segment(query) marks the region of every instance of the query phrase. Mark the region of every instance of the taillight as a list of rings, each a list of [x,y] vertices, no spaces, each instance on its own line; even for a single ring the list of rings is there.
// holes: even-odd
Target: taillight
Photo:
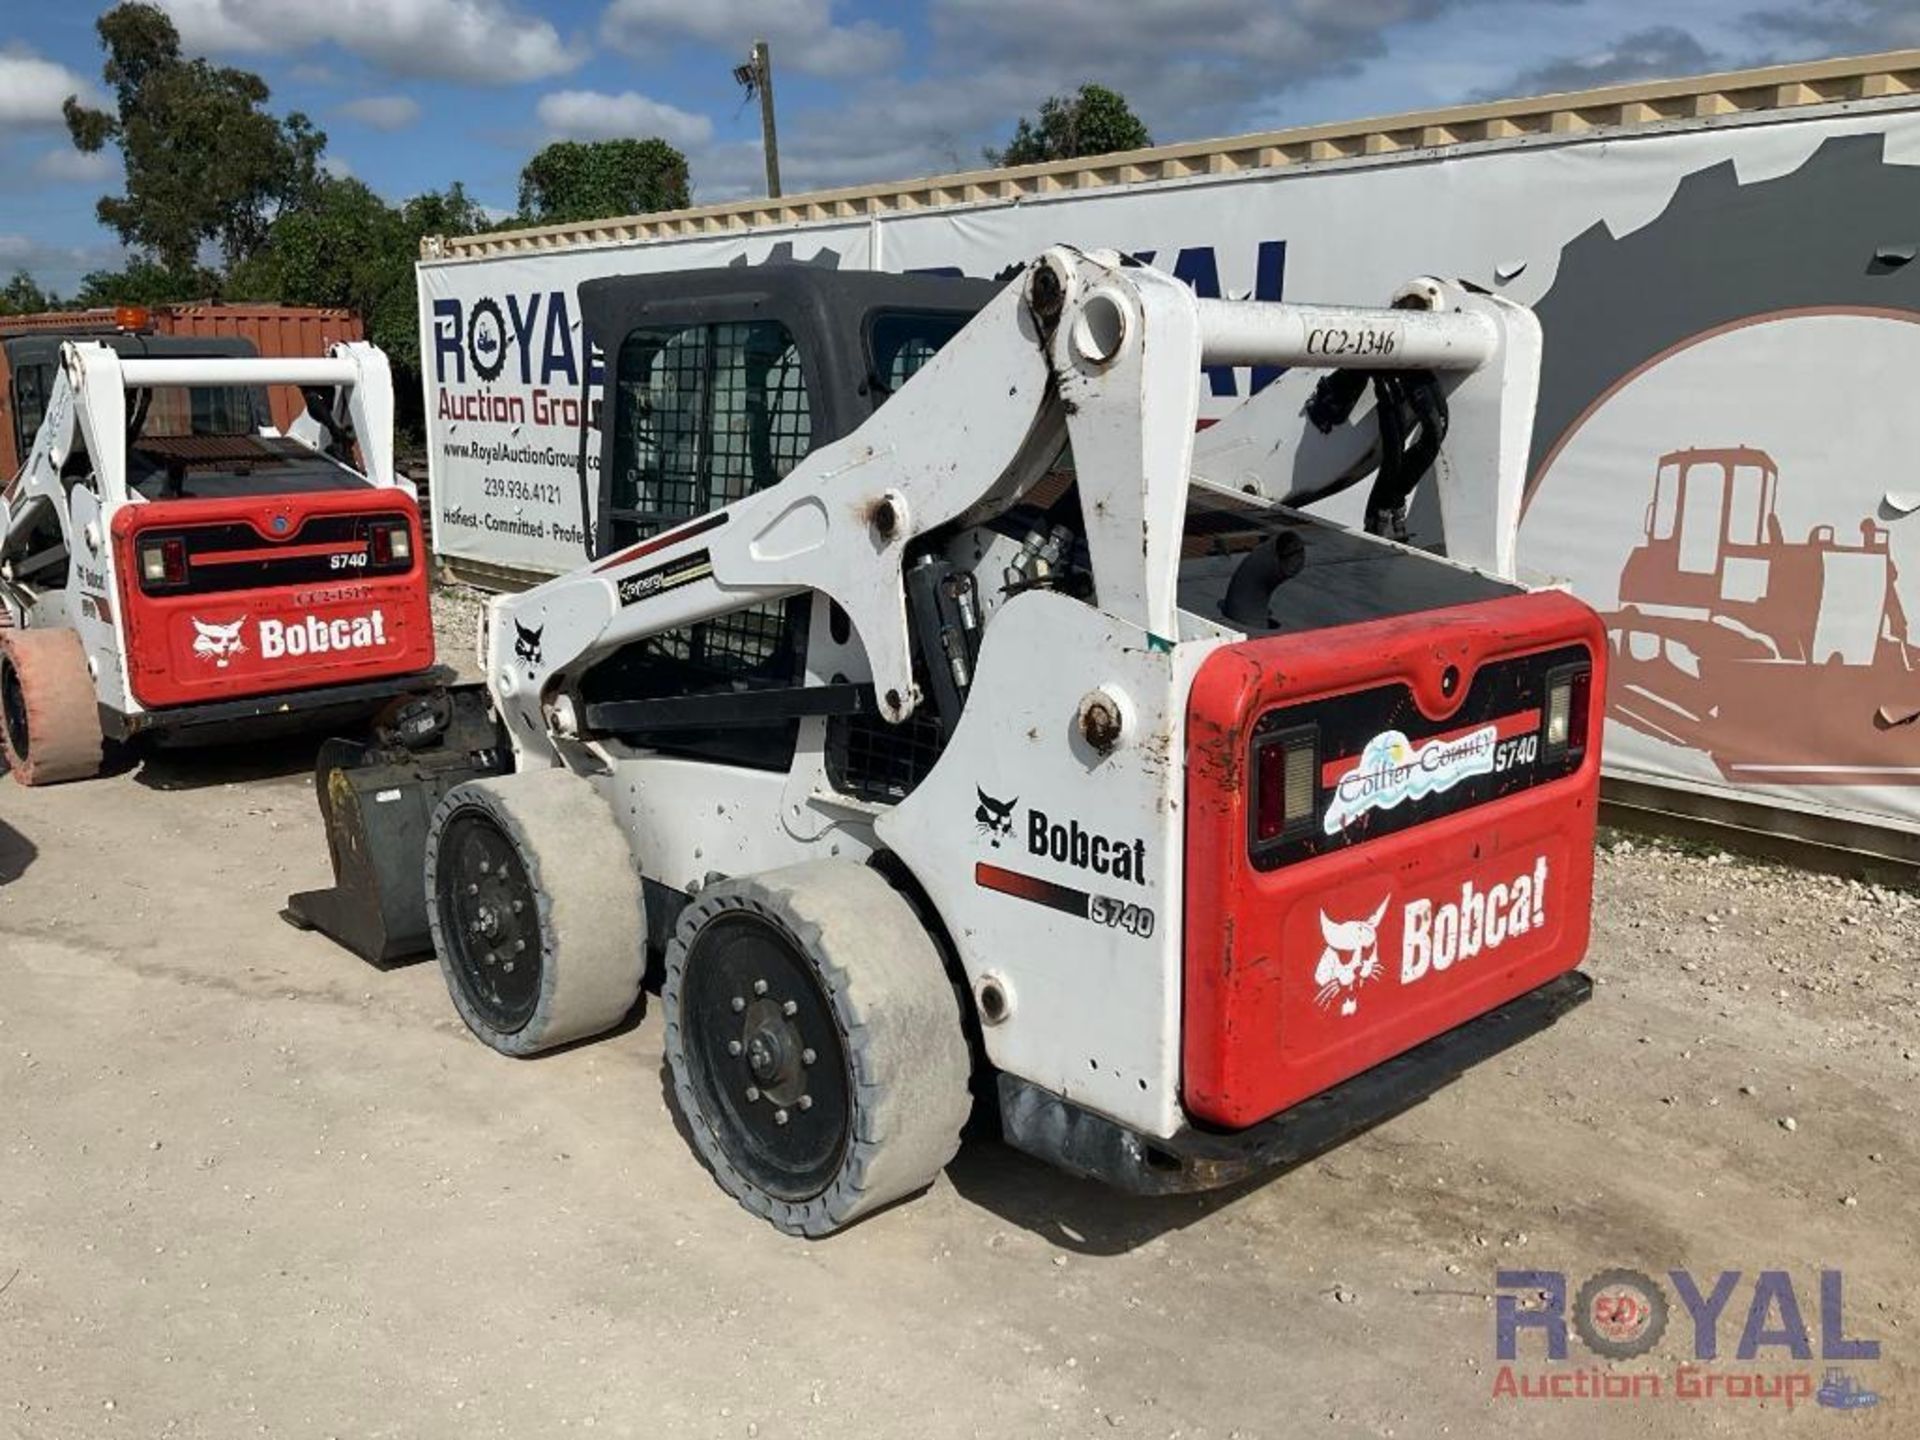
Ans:
[[[405,566],[411,563],[411,537],[409,528],[404,521],[378,521],[371,528],[371,560],[375,566]]]
[[[1548,674],[1546,701],[1543,712],[1543,753],[1549,759],[1582,753],[1586,747],[1592,673],[1590,665],[1558,668]]]
[[[139,548],[140,568],[143,583],[147,588],[183,585],[188,579],[185,545],[181,538],[143,542]]]
[[[1253,768],[1254,783],[1252,841],[1255,847],[1310,832],[1317,814],[1319,765],[1316,727],[1308,726],[1261,737],[1256,743]]]

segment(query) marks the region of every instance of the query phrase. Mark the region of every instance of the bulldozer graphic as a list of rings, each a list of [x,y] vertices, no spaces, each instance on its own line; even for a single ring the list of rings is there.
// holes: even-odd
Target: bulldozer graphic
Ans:
[[[1613,654],[1609,700],[1610,718],[1655,738],[1702,752],[1730,781],[1800,785],[1920,784],[1920,684],[1886,529],[1869,515],[1850,531],[1819,523],[1802,539],[1788,538],[1777,512],[1778,466],[1764,450],[1743,447],[1675,450],[1659,458],[1641,540],[1627,557],[1619,582],[1619,608],[1606,617]]]

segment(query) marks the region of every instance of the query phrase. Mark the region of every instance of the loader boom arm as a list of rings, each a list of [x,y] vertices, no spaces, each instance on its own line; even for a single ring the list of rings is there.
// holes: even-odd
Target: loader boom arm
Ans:
[[[1201,365],[1251,363],[1332,368],[1418,367],[1487,380],[1470,397],[1488,412],[1455,432],[1453,506],[1474,561],[1509,576],[1538,357],[1537,325],[1517,306],[1428,280],[1407,287],[1399,308],[1371,310],[1198,300],[1184,283],[1112,255],[1055,247],[1030,265],[856,432],[814,450],[780,483],[524,593],[495,599],[483,638],[489,683],[523,765],[557,764],[554,738],[578,733],[582,717],[564,689],[599,657],[634,641],[785,596],[818,590],[845,610],[868,655],[880,714],[897,724],[919,706],[902,568],[912,542],[953,522],[992,518],[1029,494],[1070,439],[1099,608],[1151,638],[1178,638],[1176,590],[1188,485],[1194,472]],[[1205,453],[1233,453],[1264,493],[1279,488],[1268,477],[1303,462],[1299,417],[1270,402],[1228,436],[1240,449],[1206,443]],[[1250,437],[1264,425],[1268,459],[1253,465]]]

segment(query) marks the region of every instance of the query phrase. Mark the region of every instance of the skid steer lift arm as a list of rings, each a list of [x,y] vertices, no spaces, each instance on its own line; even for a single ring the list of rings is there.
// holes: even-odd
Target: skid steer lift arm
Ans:
[[[1446,556],[1508,579],[1514,578],[1517,534],[1538,388],[1541,339],[1538,321],[1529,310],[1464,285],[1421,277],[1400,288],[1392,302],[1420,344],[1400,344],[1398,334],[1371,327],[1353,312],[1314,306],[1261,305],[1258,310],[1287,312],[1288,319],[1263,314],[1258,330],[1290,347],[1292,369],[1196,439],[1194,474],[1216,484],[1297,506],[1328,498],[1393,465],[1397,418],[1380,406],[1355,408],[1369,374],[1388,395],[1409,386],[1438,400],[1439,415],[1423,415],[1431,440],[1436,419],[1444,426],[1445,443],[1432,458]],[[1324,378],[1315,372],[1331,366],[1348,373]],[[1233,352],[1240,364],[1253,352],[1244,344]],[[1331,387],[1351,382],[1345,401]],[[1202,309],[1229,302],[1200,301]]]
[[[1263,364],[1335,369],[1417,368],[1448,376],[1456,399],[1441,492],[1458,559],[1510,577],[1536,380],[1538,329],[1530,314],[1511,303],[1429,279],[1410,283],[1390,310],[1199,300],[1182,282],[1107,254],[1055,247],[1033,262],[855,433],[812,451],[781,483],[524,593],[494,600],[482,643],[494,702],[522,768],[561,763],[556,745],[592,729],[569,687],[597,658],[641,638],[803,592],[819,591],[846,612],[868,655],[879,714],[898,724],[920,706],[902,565],[913,541],[951,523],[989,520],[1028,496],[1069,438],[1082,491],[1086,536],[1100,609],[1156,638],[1177,638],[1176,584],[1187,490],[1196,466],[1197,374],[1203,364]],[[1280,498],[1304,490],[1303,472],[1366,474],[1368,444],[1358,423],[1327,436],[1301,436],[1301,387],[1274,385],[1208,434],[1199,475]],[[537,633],[542,641],[530,657],[517,638]],[[1256,465],[1255,434],[1269,430]]]

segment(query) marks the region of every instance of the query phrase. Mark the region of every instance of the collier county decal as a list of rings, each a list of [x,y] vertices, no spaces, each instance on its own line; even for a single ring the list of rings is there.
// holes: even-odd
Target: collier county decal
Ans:
[[[1366,743],[1355,766],[1339,777],[1324,816],[1324,832],[1334,836],[1371,811],[1391,809],[1408,800],[1445,792],[1466,778],[1493,772],[1499,735],[1498,724],[1488,723],[1461,735],[1438,736],[1417,745],[1399,730],[1383,731]]]

